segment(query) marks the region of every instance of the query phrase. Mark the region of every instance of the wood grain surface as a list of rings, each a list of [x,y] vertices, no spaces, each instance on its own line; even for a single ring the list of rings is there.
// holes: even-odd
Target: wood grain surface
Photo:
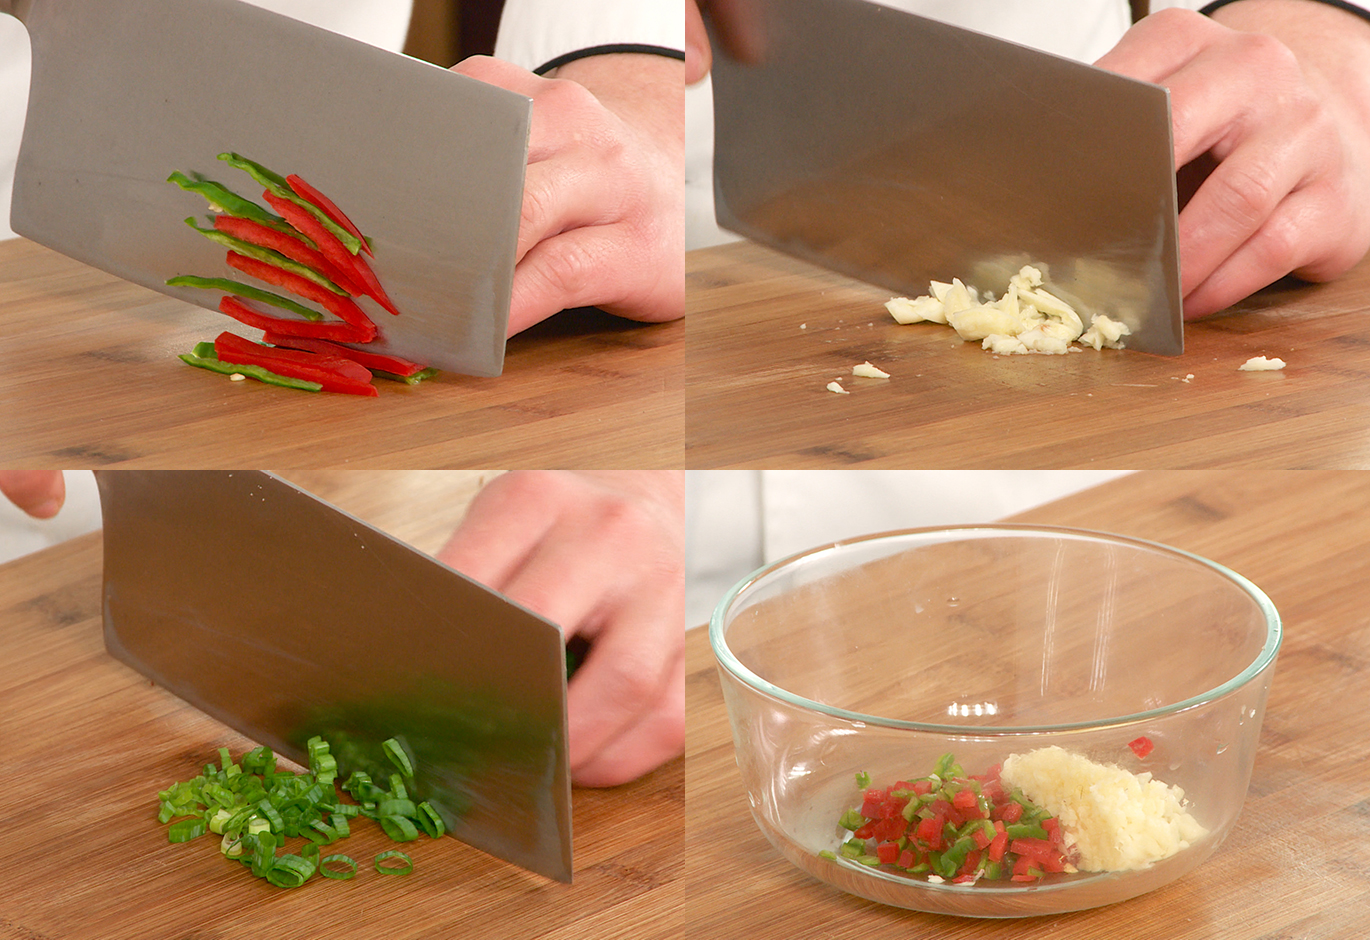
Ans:
[[[0,243],[0,464],[73,468],[106,466],[310,468],[348,464],[363,467],[679,467],[683,442],[683,323],[641,325],[592,310],[567,311],[509,340],[503,376],[483,379],[447,373],[416,387],[381,381],[379,400],[336,394],[298,393],[189,368],[175,357],[229,327],[255,340],[259,334],[224,317],[113,277],[21,238]]]
[[[1010,921],[984,921],[928,915],[880,905],[837,891],[797,870],[781,857],[754,825],[735,765],[732,740],[715,665],[703,628],[687,634],[686,869],[683,880],[693,935],[758,940],[876,940],[932,937],[1100,940],[1128,937],[1207,940],[1350,940],[1370,935],[1370,776],[1365,770],[1370,724],[1370,622],[1366,616],[1365,584],[1370,583],[1370,475],[1353,471],[1186,471],[1146,472],[1022,514],[1013,521],[1086,527],[1156,540],[1215,559],[1246,576],[1266,591],[1281,613],[1286,634],[1275,672],[1248,797],[1235,828],[1214,855],[1190,876],[1148,894],[1113,906],[1065,915]]]
[[[1058,356],[993,356],[941,325],[897,325],[883,307],[889,293],[790,258],[753,243],[739,242],[687,253],[686,466],[693,468],[736,466],[768,467],[1053,468],[1075,467],[1164,468],[1251,465],[1285,468],[1349,468],[1370,466],[1370,345],[1365,331],[1370,305],[1370,258],[1337,282],[1323,285],[1280,283],[1217,317],[1186,325],[1186,353],[1177,359],[1109,349]],[[1257,354],[1283,358],[1289,365],[1280,372],[1239,372],[1238,366]],[[852,377],[851,367],[868,360],[892,375],[888,380]],[[837,377],[851,394],[837,395],[824,387]]]
[[[678,875],[682,867],[684,764],[680,758],[630,785],[606,790],[575,789],[573,796],[575,852],[574,885],[565,886],[523,871],[450,839],[411,843],[415,872],[406,878],[381,877],[365,863],[391,843],[372,826],[358,826],[342,849],[362,863],[357,877],[344,883],[315,879],[296,891],[276,890],[222,859],[210,839],[171,846],[156,819],[156,791],[190,777],[224,745],[238,753],[252,744],[108,656],[101,641],[99,532],[0,566],[0,791],[0,859],[6,872],[0,894],[0,938],[7,940],[111,940],[154,938],[212,940],[252,936],[440,938],[493,935],[528,940],[655,937],[676,928],[681,912]],[[487,473],[421,474],[324,472],[290,477],[347,510],[426,550],[435,551]]]

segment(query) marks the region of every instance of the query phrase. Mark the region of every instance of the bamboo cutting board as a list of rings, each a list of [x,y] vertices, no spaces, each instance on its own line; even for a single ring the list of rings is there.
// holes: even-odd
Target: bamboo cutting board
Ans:
[[[381,381],[380,399],[279,389],[190,368],[175,357],[228,328],[254,339],[260,334],[222,316],[128,283],[20,238],[0,244],[0,463],[55,467],[309,467],[341,465],[380,467],[679,467],[683,436],[683,323],[641,325],[592,310],[566,311],[510,340],[503,376],[483,379],[447,373],[416,387]]]
[[[840,467],[998,468],[1263,466],[1348,468],[1369,466],[1370,348],[1364,329],[1370,306],[1370,258],[1337,282],[1324,285],[1277,285],[1220,316],[1186,325],[1186,353],[1178,359],[1117,351],[995,357],[941,325],[898,325],[883,308],[890,293],[806,264],[752,243],[740,242],[687,253],[686,466],[693,468],[743,466],[775,468]],[[1283,358],[1289,366],[1281,372],[1239,372],[1238,365],[1257,355]],[[891,374],[888,380],[852,377],[852,367],[867,360]],[[839,395],[824,388],[834,378],[851,394]]]
[[[1370,577],[1370,474],[1353,472],[1249,471],[1240,474],[1197,470],[1145,472],[1022,514],[1013,521],[1102,529],[1168,543],[1226,564],[1264,589],[1282,614],[1286,634],[1275,671],[1247,801],[1233,831],[1213,856],[1186,878],[1133,900],[1085,912],[1015,921],[982,921],[929,915],[887,907],[847,895],[805,875],[781,857],[754,825],[734,762],[733,742],[705,629],[687,634],[687,865],[683,881],[695,936],[774,940],[884,940],[890,938],[1085,940],[1148,937],[1182,940],[1266,940],[1277,937],[1358,940],[1370,934],[1370,709],[1370,620],[1366,615]]]
[[[6,874],[0,894],[1,940],[127,940],[278,936],[357,938],[446,938],[489,934],[525,940],[650,937],[678,922],[683,830],[684,760],[677,760],[632,784],[607,790],[574,790],[575,883],[569,887],[532,875],[448,838],[405,844],[416,866],[409,877],[383,877],[368,866],[375,853],[394,846],[367,820],[338,848],[359,861],[359,873],[349,882],[314,879],[296,891],[274,889],[220,857],[213,837],[173,846],[156,820],[157,790],[192,776],[225,745],[236,755],[253,745],[108,656],[100,638],[100,533],[94,533],[0,567],[0,707],[0,854]],[[334,471],[292,477],[339,505],[430,552],[440,546],[485,474],[342,474]]]

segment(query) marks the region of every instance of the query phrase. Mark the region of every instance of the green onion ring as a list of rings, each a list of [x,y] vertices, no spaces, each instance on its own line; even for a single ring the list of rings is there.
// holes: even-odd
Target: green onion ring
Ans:
[[[413,871],[413,860],[404,852],[397,850],[390,850],[379,853],[374,860],[375,870],[383,874],[396,875],[407,875]],[[385,863],[393,859],[401,860],[401,865],[390,865]]]
[[[406,777],[413,778],[413,766],[408,754],[397,738],[392,737],[382,742],[382,748],[387,756]]]
[[[415,840],[418,836],[418,830],[414,823],[406,817],[397,815],[388,815],[379,817],[378,821],[382,828],[391,839],[396,842],[405,842]]]
[[[357,862],[345,854],[333,854],[320,859],[318,863],[318,871],[322,876],[333,879],[344,880],[354,877],[357,871]],[[334,863],[340,863],[348,867],[341,869],[329,867]]]
[[[445,833],[445,824],[442,818],[429,802],[425,801],[419,804],[417,820],[419,825],[427,835],[436,839]]]

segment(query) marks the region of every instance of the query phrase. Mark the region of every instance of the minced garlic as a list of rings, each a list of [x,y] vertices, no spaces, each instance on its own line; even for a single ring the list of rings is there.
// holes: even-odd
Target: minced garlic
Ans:
[[[1188,812],[1183,790],[1154,779],[1150,773],[1133,774],[1112,764],[1101,764],[1055,745],[1008,757],[1002,764],[1001,779],[1006,786],[1018,788],[1028,799],[1060,819],[1067,847],[1078,853],[1077,867],[1083,871],[1117,871],[1143,869],[1180,851],[1208,833]]]

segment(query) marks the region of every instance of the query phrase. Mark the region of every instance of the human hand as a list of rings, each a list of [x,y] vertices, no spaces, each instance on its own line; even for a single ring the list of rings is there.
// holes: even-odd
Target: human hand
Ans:
[[[1370,23],[1335,7],[1306,0],[1242,0],[1219,9],[1212,19],[1186,10],[1166,9],[1141,20],[1097,65],[1123,74],[1164,85],[1171,91],[1176,167],[1207,159],[1215,165],[1179,215],[1179,242],[1185,317],[1196,318],[1222,309],[1289,273],[1310,280],[1331,280],[1357,263],[1370,247]]]
[[[687,85],[692,85],[704,79],[709,73],[711,66],[711,51],[708,37],[697,0],[686,0],[685,29],[686,74],[685,79]]]
[[[574,782],[588,786],[612,786],[632,780],[684,751],[684,488],[683,473],[671,471],[585,473],[528,470],[498,476],[474,498],[462,523],[437,558],[563,627],[568,639],[576,635],[590,642],[590,650],[568,687],[570,765]]]
[[[65,482],[61,471],[19,470],[0,470],[0,491],[19,508],[35,518],[46,519],[55,516],[60,510],[65,498]]]
[[[575,60],[557,69],[555,78],[543,78],[507,62],[483,56],[467,58],[452,70],[533,98],[532,122],[509,325],[510,336],[568,307],[593,306],[638,321],[664,321],[684,316],[684,96],[683,65],[677,60],[649,54],[606,54]]]

